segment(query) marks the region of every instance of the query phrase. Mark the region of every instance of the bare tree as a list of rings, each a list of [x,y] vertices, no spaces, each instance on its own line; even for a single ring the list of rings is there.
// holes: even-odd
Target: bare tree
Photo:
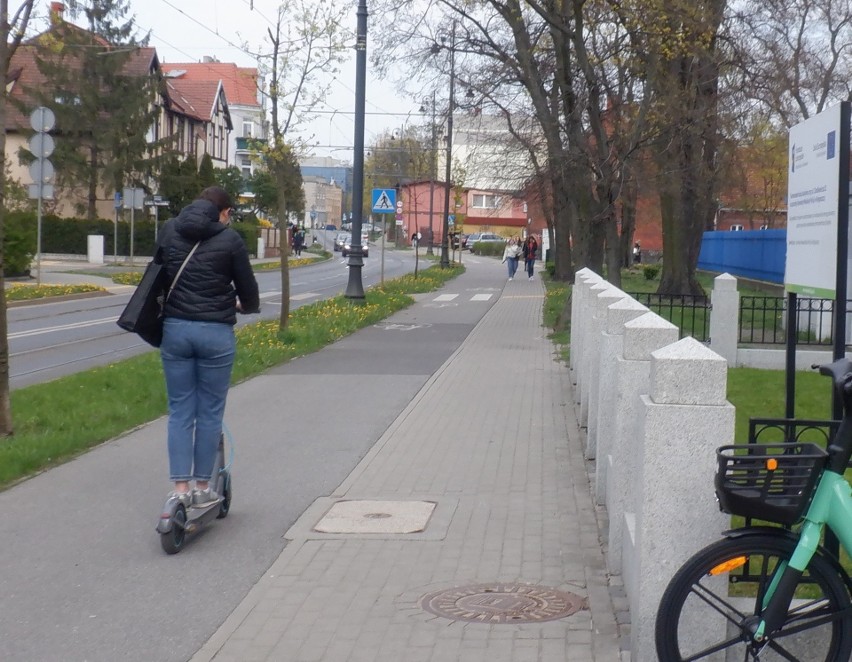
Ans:
[[[4,217],[6,206],[5,194],[7,173],[5,168],[0,168],[0,435],[8,436],[14,433],[10,399],[9,372],[9,354],[7,308],[5,293],[5,278],[2,270],[5,263],[4,248]],[[20,5],[10,19],[8,0],[0,0],[0,69],[6,82],[9,78],[9,67],[11,59],[19,46],[27,29],[35,0],[27,0]],[[5,154],[6,146],[6,128],[8,92],[4,84],[4,91],[0,99],[0,154]]]
[[[291,132],[300,124],[310,119],[312,111],[323,99],[327,90],[319,85],[319,74],[334,73],[345,52],[344,40],[349,34],[343,27],[344,11],[330,4],[320,3],[313,5],[303,0],[296,0],[279,6],[276,24],[268,30],[271,54],[269,93],[271,109],[271,139],[263,150],[278,189],[278,222],[282,232],[281,265],[282,306],[280,316],[280,329],[286,329],[289,317],[289,275],[287,234],[288,206],[286,197],[287,179],[302,145],[291,137]]]
[[[745,81],[743,91],[748,99],[759,101],[783,127],[788,128],[840,101],[852,99],[852,0],[739,0],[735,5],[735,42],[739,47],[739,59]]]

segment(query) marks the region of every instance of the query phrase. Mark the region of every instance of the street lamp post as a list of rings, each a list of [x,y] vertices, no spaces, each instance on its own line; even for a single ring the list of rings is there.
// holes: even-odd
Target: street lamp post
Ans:
[[[429,242],[427,254],[434,255],[434,239],[433,224],[434,202],[434,188],[436,173],[436,120],[435,116],[436,112],[435,92],[432,93],[432,110],[431,143],[430,174],[430,196],[429,219]]]
[[[449,105],[447,124],[447,142],[445,176],[445,191],[444,212],[442,222],[442,236],[440,266],[444,268],[449,268],[449,221],[451,186],[451,174],[453,127],[454,96],[455,78],[454,59],[455,51],[455,32],[456,24],[454,20],[451,34],[450,53],[450,72]]]
[[[363,302],[365,298],[362,279],[363,253],[361,242],[364,170],[364,146],[366,67],[367,27],[367,11],[366,0],[359,0],[357,11],[356,60],[356,83],[353,171],[352,212],[352,226],[350,230],[352,238],[351,251],[348,258],[349,278],[344,296],[357,302]]]

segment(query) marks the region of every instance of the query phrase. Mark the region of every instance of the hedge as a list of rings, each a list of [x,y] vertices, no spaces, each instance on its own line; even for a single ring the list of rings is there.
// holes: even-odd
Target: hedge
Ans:
[[[104,239],[104,250],[106,255],[115,254],[125,256],[130,254],[130,220],[118,221],[117,245],[114,238],[115,222],[106,219],[92,220],[73,218],[62,218],[49,214],[42,217],[42,253],[82,255],[88,254],[88,235],[102,235]],[[21,259],[28,265],[36,251],[36,236],[37,218],[35,212],[15,212],[7,214],[7,232],[16,227],[14,253],[29,254],[29,259]],[[133,255],[153,255],[155,247],[154,234],[154,221],[143,219],[134,219]],[[234,223],[233,227],[244,240],[250,253],[256,252],[258,230],[256,226],[245,223]],[[11,264],[10,256],[6,253],[6,268]],[[160,221],[157,226],[162,227],[164,221]],[[10,243],[7,238],[7,251]]]

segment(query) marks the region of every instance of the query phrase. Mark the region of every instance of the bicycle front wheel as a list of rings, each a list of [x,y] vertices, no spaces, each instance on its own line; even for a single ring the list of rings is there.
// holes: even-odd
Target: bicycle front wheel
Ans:
[[[816,554],[802,577],[782,628],[759,646],[752,645],[748,626],[760,618],[766,593],[776,570],[785,566],[797,545],[794,539],[766,532],[756,533],[723,539],[698,552],[675,575],[662,597],[656,620],[656,648],[661,662],[756,660],[766,662],[798,660],[802,662],[848,662],[852,653],[852,613],[849,594],[843,578],[826,558]]]

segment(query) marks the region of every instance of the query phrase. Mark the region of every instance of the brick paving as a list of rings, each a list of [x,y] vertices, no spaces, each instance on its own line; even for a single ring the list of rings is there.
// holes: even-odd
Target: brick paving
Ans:
[[[624,661],[630,656],[620,649],[629,623],[619,585],[607,576],[598,520],[603,516],[593,503],[567,366],[556,360],[553,346],[541,324],[545,289],[539,280],[520,279],[507,283],[499,298],[460,347],[434,375],[334,493],[315,502],[286,534],[288,546],[236,609],[191,660],[195,662],[247,662],[269,660],[296,662],[429,662]],[[585,607],[570,616],[545,622],[504,624],[455,620],[430,613],[420,603],[425,596],[444,589],[502,582],[526,584],[568,592],[583,598]],[[421,533],[319,533],[312,529],[334,503],[347,500],[434,501],[435,509]]]

